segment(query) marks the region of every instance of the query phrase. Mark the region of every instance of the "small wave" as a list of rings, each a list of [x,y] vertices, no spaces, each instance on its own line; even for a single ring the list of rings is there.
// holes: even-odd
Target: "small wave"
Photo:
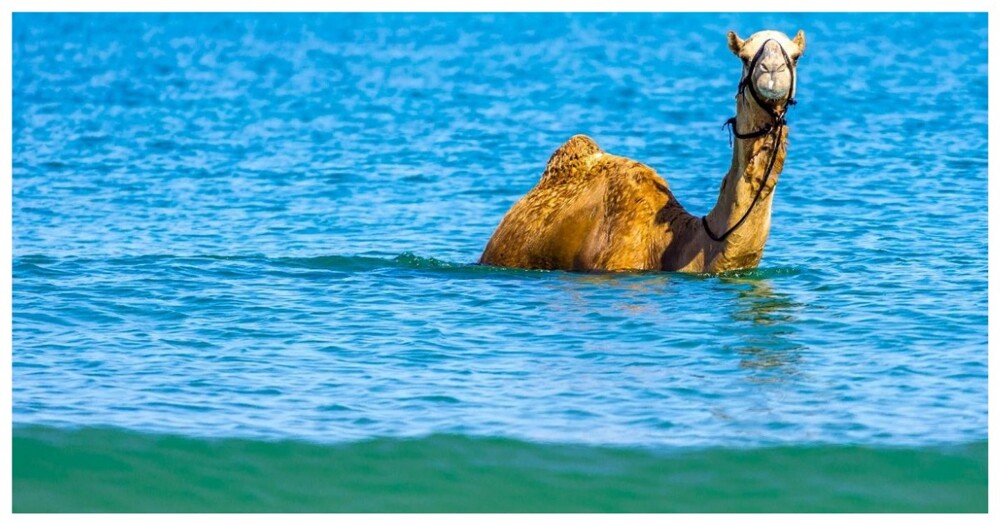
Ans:
[[[385,268],[442,269],[463,268],[475,267],[474,265],[444,261],[430,257],[422,257],[409,252],[404,252],[392,259],[368,256],[343,256],[331,255],[323,256],[265,259],[274,264],[304,267],[316,269],[347,270],[367,270]]]
[[[303,257],[260,258],[260,261],[276,266],[280,266],[324,270],[353,271],[366,271],[394,266],[391,260],[374,257],[358,256],[348,256],[329,255],[325,256]]]
[[[304,269],[353,273],[393,269],[424,270],[462,276],[514,275],[527,276],[542,276],[551,272],[536,270],[529,270],[484,266],[474,263],[451,262],[431,257],[423,257],[410,252],[404,252],[392,258],[362,255],[326,255],[306,257],[270,257],[262,255],[181,255],[153,254],[129,256],[90,257],[72,256],[57,257],[35,254],[17,256],[13,258],[15,280],[20,272],[46,274],[57,272],[85,271],[103,267],[127,267],[133,271],[139,268],[170,267],[185,268],[210,268],[221,263],[260,265],[280,269]]]
[[[176,265],[182,267],[195,267],[221,262],[244,263],[256,263],[281,268],[298,268],[347,272],[366,272],[387,269],[404,269],[441,271],[452,274],[488,276],[503,275],[523,277],[539,277],[555,274],[559,275],[598,276],[609,279],[656,276],[673,276],[698,280],[715,278],[757,281],[803,274],[803,269],[798,267],[780,267],[734,270],[716,274],[683,274],[675,272],[641,271],[611,272],[573,272],[509,268],[447,261],[431,257],[424,257],[407,251],[391,258],[362,255],[325,255],[306,257],[270,257],[262,255],[181,255],[153,254],[130,256],[90,257],[70,256],[60,257],[38,254],[21,255],[13,258],[15,275],[20,271],[47,273],[65,271],[66,267],[99,265],[136,267],[142,265]]]
[[[459,267],[463,268],[471,266],[467,264],[459,264],[443,261],[429,257],[421,257],[409,252],[404,252],[392,260],[401,265],[413,268],[424,269],[455,268]]]

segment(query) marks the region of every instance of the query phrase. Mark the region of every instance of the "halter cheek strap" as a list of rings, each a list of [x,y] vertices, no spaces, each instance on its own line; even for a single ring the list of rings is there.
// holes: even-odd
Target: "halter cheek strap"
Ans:
[[[732,136],[735,135],[737,139],[755,138],[769,134],[773,135],[771,153],[766,169],[764,177],[753,200],[745,213],[739,221],[720,236],[715,235],[710,228],[704,215],[701,220],[704,230],[711,239],[718,242],[722,242],[745,222],[759,200],[773,170],[781,137],[781,128],[787,124],[785,118],[788,108],[796,103],[793,97],[795,86],[794,69],[787,53],[781,45],[778,46],[790,75],[791,84],[784,107],[780,111],[776,110],[762,100],[752,79],[753,74],[768,43],[774,39],[768,39],[758,50],[749,64],[747,74],[742,77],[738,87],[738,96],[745,96],[745,91],[749,90],[752,97],[759,107],[765,110],[771,118],[771,122],[764,124],[760,129],[746,133],[740,133],[736,128],[736,116],[732,117],[725,122],[723,128],[729,127],[730,133],[730,145],[732,145]]]

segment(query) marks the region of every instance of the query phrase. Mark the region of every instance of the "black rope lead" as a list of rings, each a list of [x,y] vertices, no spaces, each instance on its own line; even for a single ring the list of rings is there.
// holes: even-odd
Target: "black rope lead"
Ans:
[[[740,139],[756,138],[765,135],[771,131],[772,131],[772,126],[769,122],[756,131],[746,133],[740,133],[736,127],[736,116],[729,118],[723,125],[723,129],[728,128],[729,134],[729,143],[731,148],[733,144],[732,140],[734,135]],[[784,125],[783,119],[778,123]]]

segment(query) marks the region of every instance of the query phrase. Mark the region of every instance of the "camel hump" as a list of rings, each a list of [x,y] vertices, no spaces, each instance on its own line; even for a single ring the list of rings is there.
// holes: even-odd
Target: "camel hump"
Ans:
[[[594,140],[585,135],[577,134],[572,137],[555,151],[550,158],[542,177],[542,181],[553,182],[568,179],[574,175],[583,175],[581,167],[585,168],[589,166],[596,155],[604,153]]]
[[[572,137],[555,151],[550,160],[550,164],[553,159],[562,158],[579,158],[589,156],[603,151],[594,140],[587,136],[582,134],[577,134]]]

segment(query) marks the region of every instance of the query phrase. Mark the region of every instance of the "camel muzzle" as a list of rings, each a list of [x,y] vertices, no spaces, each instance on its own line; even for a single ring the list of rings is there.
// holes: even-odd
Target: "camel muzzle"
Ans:
[[[738,93],[742,95],[748,90],[758,105],[777,120],[778,116],[774,107],[784,101],[786,106],[795,105],[794,94],[795,83],[794,72],[794,65],[782,45],[773,39],[768,39],[758,50],[748,65],[747,72],[740,81]],[[783,80],[787,72],[787,86],[780,86],[783,82],[774,82],[779,89],[772,91],[772,87],[768,86],[767,82],[771,80]],[[762,77],[765,85],[760,87]]]

